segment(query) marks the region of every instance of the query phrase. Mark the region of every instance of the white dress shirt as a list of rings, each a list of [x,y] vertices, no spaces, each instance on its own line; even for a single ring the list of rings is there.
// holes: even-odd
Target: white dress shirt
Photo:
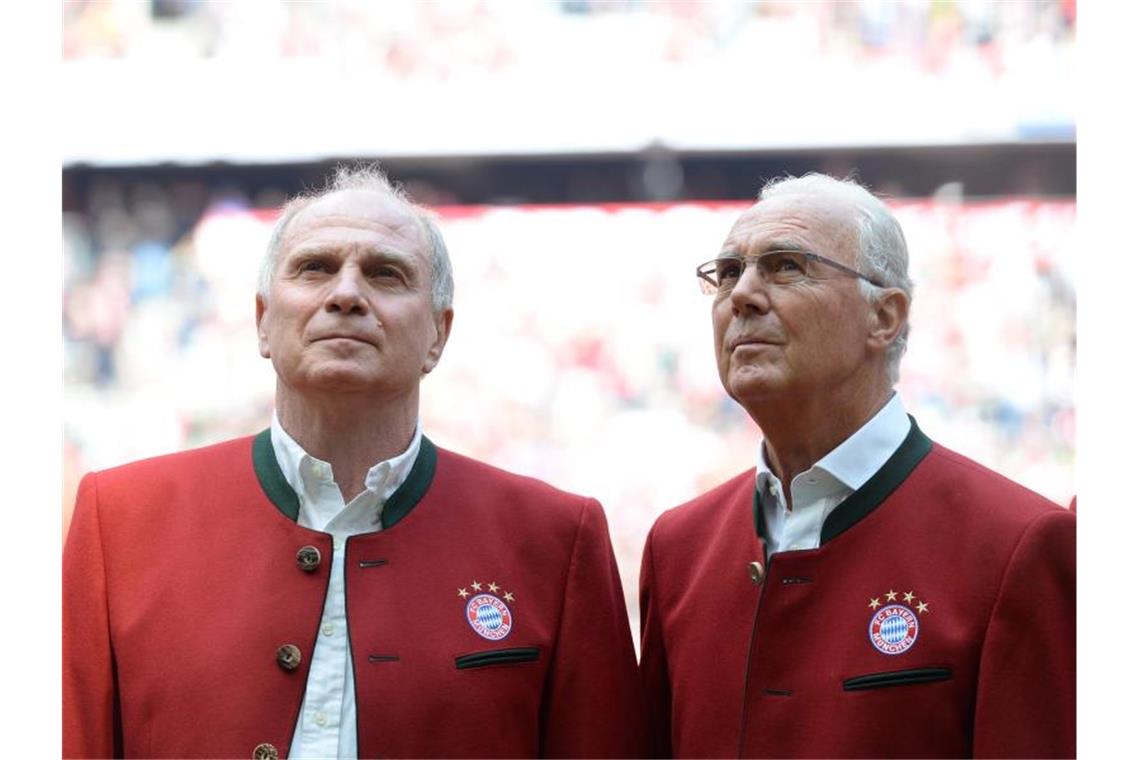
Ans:
[[[402,454],[371,467],[365,478],[365,489],[346,504],[333,476],[331,465],[308,454],[283,430],[275,413],[271,425],[271,439],[277,462],[286,480],[297,494],[300,505],[297,521],[301,526],[331,534],[333,538],[330,578],[319,635],[315,645],[302,707],[289,752],[289,758],[357,758],[355,687],[346,624],[344,562],[346,540],[349,536],[381,530],[380,516],[386,501],[408,476],[419,452],[423,428],[418,420],[411,444]]]
[[[823,524],[832,510],[869,480],[899,447],[909,432],[910,423],[898,394],[894,393],[886,405],[858,430],[808,469],[793,478],[790,486],[791,504],[787,504],[781,484],[768,465],[762,441],[756,478],[767,535],[766,552],[769,558],[773,552],[815,549],[819,547]]]

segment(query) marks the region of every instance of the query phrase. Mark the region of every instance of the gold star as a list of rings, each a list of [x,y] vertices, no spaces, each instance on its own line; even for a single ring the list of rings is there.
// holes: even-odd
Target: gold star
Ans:
[[[882,605],[878,598],[874,598],[870,600],[869,608],[876,609]]]
[[[458,591],[458,595],[465,599],[471,594],[464,588],[460,588]]]
[[[482,586],[479,582],[475,581],[474,580],[470,587],[475,591],[480,591],[482,590]]]
[[[895,601],[897,596],[897,592],[890,590],[886,595],[887,601]]]
[[[496,583],[492,582],[488,585],[488,590],[493,593],[497,593],[500,587]]]
[[[912,602],[914,598],[914,593],[909,591],[904,594],[904,601],[908,603]]]
[[[505,592],[504,595],[504,599],[509,602],[513,602],[515,599],[512,593],[510,592]]]
[[[917,606],[917,609],[920,614],[928,612],[928,605],[921,601],[920,600]]]

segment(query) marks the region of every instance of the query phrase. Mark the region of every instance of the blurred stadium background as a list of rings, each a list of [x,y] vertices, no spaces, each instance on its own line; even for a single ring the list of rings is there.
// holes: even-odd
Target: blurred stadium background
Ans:
[[[637,567],[645,534],[656,515],[754,463],[760,431],[723,393],[714,368],[707,300],[699,294],[693,266],[710,257],[764,178],[813,170],[857,177],[891,199],[909,239],[916,290],[910,347],[898,386],[906,404],[931,436],[1065,505],[1074,494],[1075,246],[1075,2],[1065,0],[837,2],[583,0],[388,2],[95,0],[64,3],[62,97],[75,126],[66,131],[63,168],[64,528],[84,472],[257,431],[267,426],[273,403],[273,370],[257,355],[252,313],[256,271],[278,204],[289,194],[320,183],[338,161],[377,160],[419,201],[439,211],[456,272],[455,329],[441,365],[424,383],[424,430],[445,447],[600,498],[606,508],[635,627]]]

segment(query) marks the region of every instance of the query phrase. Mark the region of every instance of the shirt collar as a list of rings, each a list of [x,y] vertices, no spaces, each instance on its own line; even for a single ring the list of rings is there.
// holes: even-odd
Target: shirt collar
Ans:
[[[308,454],[283,428],[274,411],[270,428],[271,441],[278,464],[287,482],[299,496],[310,495],[318,479],[332,479],[331,465]],[[377,463],[368,470],[365,479],[365,488],[385,500],[408,478],[419,452],[422,440],[422,422],[418,417],[412,440],[407,449],[395,457]]]
[[[896,391],[881,409],[859,429],[814,464],[812,468],[824,471],[852,491],[857,490],[878,471],[905,439],[910,427],[901,399]],[[760,443],[758,459],[756,485],[761,490],[779,482],[766,461],[763,442]]]

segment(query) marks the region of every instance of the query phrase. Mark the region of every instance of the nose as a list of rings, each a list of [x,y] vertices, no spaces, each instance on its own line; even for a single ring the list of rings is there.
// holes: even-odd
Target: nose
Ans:
[[[739,314],[751,311],[765,313],[771,309],[769,284],[763,276],[758,265],[753,261],[746,260],[741,274],[728,296],[734,314]]]
[[[357,314],[362,315],[366,313],[368,306],[362,288],[361,274],[355,266],[344,266],[336,274],[332,281],[325,300],[325,310],[331,313]]]

